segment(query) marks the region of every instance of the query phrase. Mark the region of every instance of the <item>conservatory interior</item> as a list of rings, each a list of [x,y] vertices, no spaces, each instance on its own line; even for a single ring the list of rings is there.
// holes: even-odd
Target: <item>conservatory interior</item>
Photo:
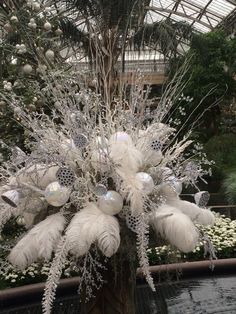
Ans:
[[[150,314],[171,314],[236,313],[236,297],[235,293],[236,267],[236,0],[1,0],[0,5],[0,263],[0,314]]]

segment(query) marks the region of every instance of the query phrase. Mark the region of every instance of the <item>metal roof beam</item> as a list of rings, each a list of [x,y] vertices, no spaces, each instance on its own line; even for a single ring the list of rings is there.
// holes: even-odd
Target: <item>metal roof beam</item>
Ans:
[[[198,19],[191,16],[187,16],[181,12],[175,11],[176,10],[167,9],[155,6],[148,6],[144,8],[147,10],[149,10],[155,12],[160,12],[171,13],[178,16],[183,17],[198,23],[206,27],[210,30],[214,29],[208,24],[200,20],[200,22]]]

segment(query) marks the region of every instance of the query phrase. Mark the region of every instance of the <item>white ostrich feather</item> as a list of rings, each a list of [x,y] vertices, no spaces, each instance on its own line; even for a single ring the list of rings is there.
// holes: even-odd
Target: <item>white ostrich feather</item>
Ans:
[[[125,196],[130,203],[130,208],[133,215],[138,215],[142,213],[143,211],[144,199],[144,195],[142,190],[143,188],[143,184],[138,177],[134,175],[130,175],[130,174],[117,169],[117,173],[120,175],[123,180],[122,188],[124,192]]]
[[[160,234],[163,238],[168,240],[172,245],[176,247],[181,251],[186,253],[193,251],[196,246],[198,242],[199,236],[197,231],[192,221],[184,214],[178,209],[168,205],[161,205],[155,213],[153,214],[152,221],[153,226],[156,232]],[[170,216],[163,216],[168,214]]]
[[[70,249],[71,253],[77,256],[81,256],[88,252],[92,243],[98,241],[98,246],[101,250],[105,256],[110,256],[114,254],[117,250],[119,246],[120,240],[119,229],[119,225],[116,218],[105,214],[100,210],[98,208],[95,203],[89,203],[88,206],[75,215],[67,229],[66,236],[66,240]]]
[[[120,231],[119,224],[116,218],[112,216],[108,215],[100,215],[98,219],[97,223],[99,226],[99,228],[97,228],[98,233],[96,237],[98,242],[97,241],[98,245],[99,248],[106,257],[110,257],[116,253],[119,247],[120,243]]]
[[[121,142],[111,141],[109,146],[110,152],[110,156],[113,161],[117,166],[118,168],[127,173],[136,173],[142,165],[143,161],[143,156],[141,152],[131,143],[127,142]]]
[[[47,260],[51,258],[51,255],[57,244],[60,238],[66,222],[65,218],[59,213],[48,216],[45,220],[44,220],[38,224],[27,233],[17,244],[12,250],[9,256],[9,260],[12,264],[20,269],[25,269],[29,265],[38,259],[43,258]]]
[[[168,204],[173,206],[179,209],[183,213],[188,216],[191,220],[197,223],[204,225],[213,225],[215,219],[213,213],[209,210],[198,207],[196,204],[186,201],[178,199],[177,200],[173,200],[168,202]]]

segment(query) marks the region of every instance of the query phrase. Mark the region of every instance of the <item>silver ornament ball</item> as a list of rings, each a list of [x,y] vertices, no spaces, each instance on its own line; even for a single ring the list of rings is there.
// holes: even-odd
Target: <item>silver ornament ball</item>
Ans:
[[[144,194],[149,194],[153,191],[154,187],[154,182],[151,176],[147,173],[143,172],[140,172],[136,174],[136,178],[141,182],[143,186],[142,190]]]
[[[44,24],[44,29],[48,31],[51,30],[52,26],[51,23],[47,22]]]
[[[22,69],[25,74],[30,74],[33,70],[32,66],[29,64],[27,64],[23,66],[23,69]]]
[[[46,187],[44,194],[45,198],[50,205],[57,207],[59,207],[65,204],[69,199],[71,192],[72,191],[68,188],[60,185],[59,182],[56,181],[51,183]]]
[[[98,206],[100,210],[109,215],[115,215],[119,213],[122,209],[123,205],[123,199],[121,195],[118,192],[110,190],[105,195],[98,198]]]
[[[129,134],[125,132],[121,131],[114,133],[110,138],[109,142],[111,143],[111,142],[132,143],[132,140]]]
[[[51,50],[50,49],[45,52],[45,56],[46,58],[51,60],[54,59],[55,55],[55,53]]]

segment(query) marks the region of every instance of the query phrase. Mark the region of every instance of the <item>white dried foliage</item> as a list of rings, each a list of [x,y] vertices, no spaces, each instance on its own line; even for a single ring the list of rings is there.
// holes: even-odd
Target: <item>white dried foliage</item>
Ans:
[[[149,226],[146,218],[143,213],[142,215],[140,215],[136,225],[137,249],[138,257],[139,261],[139,265],[146,280],[152,290],[152,291],[156,291],[153,280],[149,268],[149,262],[147,254],[147,252],[149,241]]]
[[[193,223],[188,216],[184,214],[178,209],[169,205],[162,205],[158,207],[155,213],[153,213],[152,222],[154,228],[157,233],[161,235],[164,239],[168,240],[172,245],[176,247],[181,251],[186,253],[193,251],[197,244],[199,240],[199,235]]]
[[[120,243],[119,225],[117,219],[112,216],[104,214],[94,203],[87,204],[89,205],[75,215],[68,227],[66,233],[66,240],[70,248],[70,252],[71,252],[78,257],[86,254],[89,250],[92,243],[97,242],[100,249],[105,256],[110,257],[115,254],[119,247]]]
[[[43,314],[50,314],[52,309],[53,303],[55,298],[56,290],[58,284],[64,267],[67,260],[68,251],[68,247],[64,237],[62,237],[59,241],[56,249],[55,256],[51,265],[48,278],[47,279],[45,287],[44,292],[42,303],[42,309]]]
[[[11,263],[15,266],[20,269],[24,269],[32,263],[38,259],[50,259],[53,251],[57,245],[65,225],[65,218],[59,213],[57,214],[51,215],[31,229],[17,244],[12,250],[8,258]]]

